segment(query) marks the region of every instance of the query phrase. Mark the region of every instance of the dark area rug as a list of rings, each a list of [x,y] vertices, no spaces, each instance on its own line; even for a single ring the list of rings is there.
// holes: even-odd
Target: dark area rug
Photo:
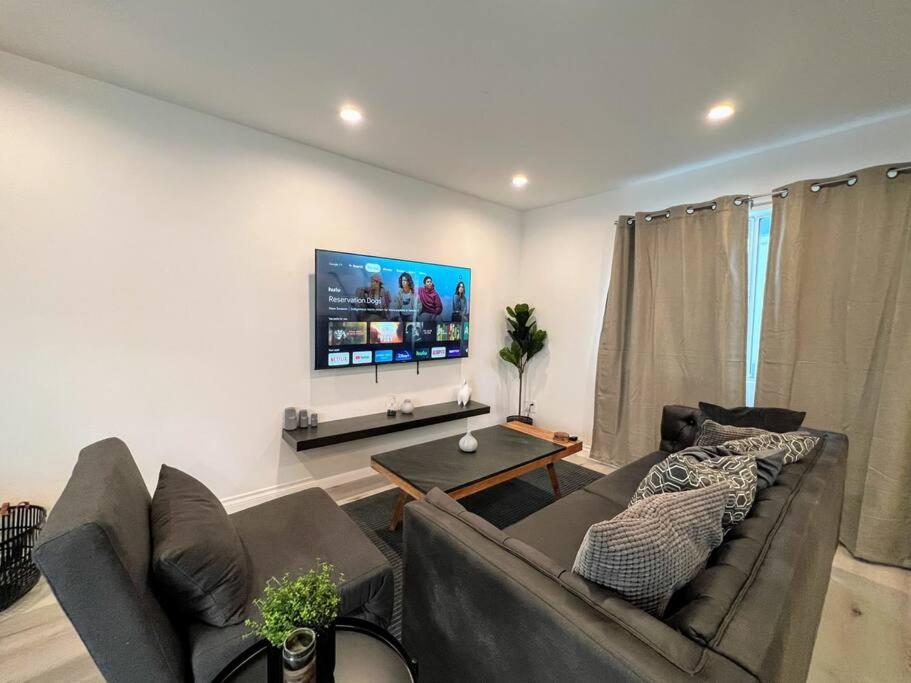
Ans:
[[[478,515],[501,529],[517,522],[554,501],[553,493],[546,471],[541,469],[463,499],[459,502],[468,510]],[[402,527],[393,532],[388,529],[392,511],[400,490],[392,489],[346,504],[342,508],[360,527],[387,559],[392,567],[395,579],[395,597],[393,619],[389,629],[393,635],[400,638],[402,601]],[[604,475],[587,468],[562,461],[555,464],[562,494],[566,495],[591,483]]]

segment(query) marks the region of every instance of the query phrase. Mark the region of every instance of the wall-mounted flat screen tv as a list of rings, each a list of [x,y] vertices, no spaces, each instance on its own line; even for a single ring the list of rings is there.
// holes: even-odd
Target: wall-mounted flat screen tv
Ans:
[[[471,272],[469,268],[316,249],[315,294],[315,369],[323,369],[468,357],[471,287]]]

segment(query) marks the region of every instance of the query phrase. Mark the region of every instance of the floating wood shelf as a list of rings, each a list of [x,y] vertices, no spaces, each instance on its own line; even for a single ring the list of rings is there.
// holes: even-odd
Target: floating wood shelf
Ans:
[[[472,400],[464,407],[460,407],[455,401],[416,407],[411,415],[399,414],[387,417],[386,412],[322,422],[316,428],[283,430],[283,440],[297,451],[301,451],[441,423],[490,413],[490,406]]]

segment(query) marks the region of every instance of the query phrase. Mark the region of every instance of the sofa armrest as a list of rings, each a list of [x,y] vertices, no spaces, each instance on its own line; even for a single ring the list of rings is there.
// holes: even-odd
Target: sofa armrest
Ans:
[[[663,407],[661,425],[661,440],[659,449],[670,454],[694,445],[698,430],[697,417],[699,412],[698,408],[679,405],[667,405]]]
[[[426,501],[410,503],[405,510],[403,639],[406,647],[417,660],[422,681],[491,680],[551,681],[556,680],[676,681],[691,680],[753,681],[757,680],[731,661],[695,643],[657,619],[633,607],[621,598],[554,565],[549,559],[469,513],[452,501],[452,506],[435,504],[430,495]]]

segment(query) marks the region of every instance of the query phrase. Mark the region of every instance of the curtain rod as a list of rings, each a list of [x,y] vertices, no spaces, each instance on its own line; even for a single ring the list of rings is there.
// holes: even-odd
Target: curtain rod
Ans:
[[[758,199],[779,197],[783,199],[789,195],[791,187],[783,187],[762,194],[738,196],[732,201],[736,206],[740,206],[745,202],[753,203]],[[822,188],[835,186],[843,184],[852,187],[857,183],[858,179],[856,174],[841,176],[832,179],[816,181],[810,187],[811,192],[819,192]],[[911,173],[911,164],[906,165],[890,167],[885,174],[889,179],[893,179],[904,173]],[[663,216],[670,217],[670,209],[649,214],[646,219]],[[711,202],[691,205],[697,209],[708,208],[715,209],[715,204]],[[635,220],[631,218],[627,220],[627,224],[632,224]],[[613,222],[616,227],[619,223],[619,219]],[[688,214],[692,212],[688,206]]]

